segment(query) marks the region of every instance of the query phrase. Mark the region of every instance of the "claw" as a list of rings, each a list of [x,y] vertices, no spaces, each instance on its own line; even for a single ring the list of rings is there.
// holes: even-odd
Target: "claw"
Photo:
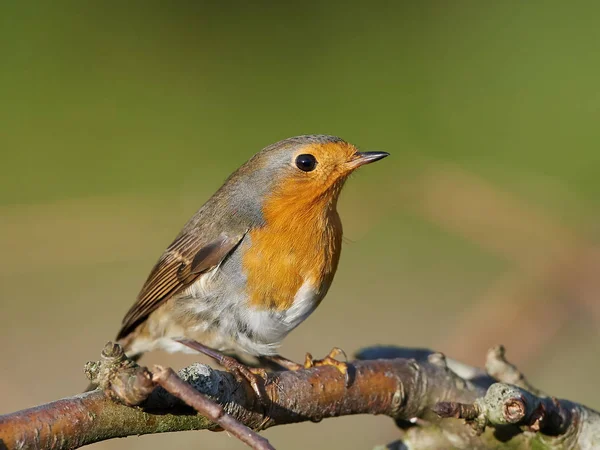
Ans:
[[[323,359],[314,359],[310,353],[307,353],[304,359],[304,364],[299,364],[280,355],[262,356],[259,359],[264,362],[273,363],[277,366],[289,370],[309,369],[313,367],[328,366],[333,366],[343,375],[346,382],[346,387],[350,386],[352,380],[348,364],[346,362],[338,361],[336,358],[342,354],[347,362],[348,359],[345,351],[335,346]]]
[[[309,368],[323,366],[333,366],[345,377],[346,387],[350,386],[350,380],[349,367],[347,362],[343,362],[335,359],[342,354],[347,361],[346,353],[341,349],[335,346],[323,359],[315,360],[311,354],[307,352],[305,359],[304,367]]]
[[[234,358],[221,353],[196,341],[185,339],[177,339],[176,341],[210,357],[214,359],[226,369],[235,375],[238,380],[246,380],[250,385],[261,403],[265,404],[268,397],[264,391],[264,387],[267,377],[267,373],[265,369],[259,368],[251,368],[241,363]]]
[[[304,368],[310,368],[315,367],[315,362],[316,362],[313,357],[312,354],[307,352],[305,356]]]

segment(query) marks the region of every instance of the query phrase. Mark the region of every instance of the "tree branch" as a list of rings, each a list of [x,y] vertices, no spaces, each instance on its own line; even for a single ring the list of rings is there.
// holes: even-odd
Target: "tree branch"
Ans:
[[[414,360],[396,359],[392,360],[358,361],[350,365],[351,383],[347,387],[345,377],[335,367],[326,366],[304,370],[269,373],[265,386],[269,404],[266,409],[256,398],[250,386],[230,373],[215,370],[205,365],[195,364],[181,371],[178,375],[199,391],[223,406],[225,412],[252,429],[266,428],[278,425],[308,421],[318,422],[324,418],[355,414],[383,414],[398,420],[430,415],[430,408],[439,400],[457,400],[471,402],[484,393],[482,389],[459,378],[442,364],[419,363]],[[161,389],[156,389],[140,407],[129,407],[112,400],[98,390],[0,417],[0,441],[8,448],[15,448],[23,444],[30,448],[73,449],[91,443],[116,437],[183,430],[215,429],[216,425],[193,411],[179,400]],[[133,386],[127,377],[122,386]],[[141,378],[136,373],[132,379]]]
[[[231,415],[227,414],[222,406],[212,401],[203,394],[196,390],[189,384],[179,378],[175,372],[170,368],[164,368],[159,366],[155,366],[152,380],[162,387],[171,394],[182,400],[187,404],[219,426],[228,431],[234,436],[251,447],[256,450],[274,450],[266,438],[264,438],[257,433],[233,418]]]
[[[498,435],[499,430],[511,426],[510,448],[529,448],[534,439],[544,444],[538,448],[586,448],[588,442],[600,442],[600,416],[597,412],[574,403],[543,398],[511,385],[494,384],[495,380],[480,370],[449,360],[439,353],[389,348],[376,348],[362,351],[360,357],[367,358],[387,356],[395,359],[371,359],[355,361],[350,364],[350,384],[336,367],[325,366],[303,370],[268,373],[264,388],[268,402],[258,400],[249,384],[230,373],[216,370],[205,365],[195,364],[179,372],[179,377],[222,407],[224,412],[251,429],[258,430],[274,426],[353,414],[381,414],[393,418],[404,430],[399,430],[403,443],[416,448],[455,448],[459,442],[469,448],[501,448],[507,437]],[[160,388],[149,391],[147,370],[127,361],[118,362],[107,353],[99,363],[88,365],[87,370],[97,377],[104,378],[103,387],[109,389],[110,397],[97,390],[0,417],[0,449],[26,448],[71,449],[102,440],[133,435],[187,430],[218,429],[218,425],[197,413],[179,399]],[[485,424],[477,435],[463,420],[441,419],[433,411],[440,412],[440,402],[454,407],[453,413],[447,416],[468,418],[471,422],[483,412]],[[499,410],[501,415],[506,411],[520,418],[506,425],[494,419]],[[510,386],[509,397],[491,396],[498,386]],[[544,407],[545,414],[536,427],[534,419]],[[549,427],[545,423],[554,423],[556,417],[560,417],[560,427]],[[484,398],[491,400],[484,410],[473,410],[481,407]],[[140,406],[129,406],[116,402],[115,398]],[[107,371],[102,368],[112,365],[113,369]],[[519,397],[518,402],[506,402]],[[430,446],[436,441],[440,446]]]

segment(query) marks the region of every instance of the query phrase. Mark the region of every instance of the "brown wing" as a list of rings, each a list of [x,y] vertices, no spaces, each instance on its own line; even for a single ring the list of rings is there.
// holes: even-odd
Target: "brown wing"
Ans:
[[[180,236],[172,243],[162,256],[151,272],[139,295],[136,302],[124,317],[121,329],[117,336],[117,340],[124,338],[146,319],[149,314],[174,295],[180,292],[192,284],[199,276],[215,267],[240,243],[245,233],[234,236],[222,234],[214,241],[204,244],[198,236],[188,233]]]

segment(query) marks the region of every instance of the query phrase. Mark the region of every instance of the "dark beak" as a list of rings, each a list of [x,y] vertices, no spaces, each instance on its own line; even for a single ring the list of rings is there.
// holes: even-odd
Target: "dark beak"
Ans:
[[[363,165],[371,163],[380,160],[390,155],[386,152],[379,152],[375,151],[373,152],[357,152],[354,156],[350,163],[351,169],[355,169]]]

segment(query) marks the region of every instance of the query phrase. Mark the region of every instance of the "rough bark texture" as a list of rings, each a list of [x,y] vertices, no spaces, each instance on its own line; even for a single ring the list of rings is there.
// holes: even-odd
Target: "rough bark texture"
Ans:
[[[338,369],[328,366],[302,370],[269,373],[264,386],[267,402],[258,400],[248,383],[229,373],[215,370],[205,365],[195,364],[179,372],[179,376],[197,390],[221,405],[226,413],[252,429],[262,429],[274,426],[352,414],[383,414],[395,419],[399,425],[400,441],[390,446],[415,449],[452,448],[593,448],[600,443],[600,415],[595,411],[570,402],[537,396],[519,387],[498,382],[481,370],[446,359],[440,353],[389,348],[375,348],[361,352],[361,358],[395,358],[358,360],[350,364],[350,384]],[[126,401],[131,391],[144,391],[147,370],[129,363],[119,365],[104,356],[104,366],[117,367],[103,387],[111,390],[109,396],[98,390],[0,417],[0,449],[27,448],[72,449],[94,442],[123,436],[187,430],[213,429],[217,426],[161,388],[154,389],[138,406],[127,406],[114,400]],[[102,362],[87,367],[97,377],[103,366]],[[439,415],[464,418],[440,418]]]

